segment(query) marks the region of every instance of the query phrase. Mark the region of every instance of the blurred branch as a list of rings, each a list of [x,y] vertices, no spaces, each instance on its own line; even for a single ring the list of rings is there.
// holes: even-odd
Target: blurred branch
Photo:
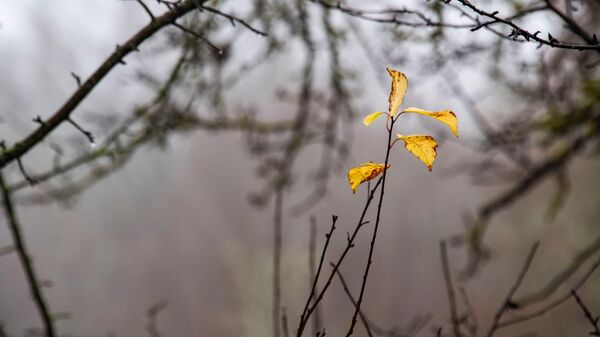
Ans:
[[[16,214],[12,201],[12,197],[5,183],[2,172],[0,172],[0,188],[2,191],[2,196],[5,214],[12,236],[14,245],[20,261],[25,273],[26,279],[41,319],[44,326],[46,337],[57,337],[53,323],[50,311],[44,299],[39,281],[36,276],[32,263],[30,254],[27,249]]]
[[[597,50],[600,52],[600,45],[598,40],[594,34],[590,35],[589,33],[585,31],[583,27],[576,22],[572,17],[567,15],[560,10],[551,0],[544,0],[548,7],[563,20],[572,32],[581,37],[584,41],[590,45],[595,45]],[[567,7],[570,7],[567,2]]]
[[[282,309],[281,322],[283,337],[288,337],[290,336],[289,333],[288,318],[287,314],[286,309],[284,306]]]
[[[463,300],[466,310],[465,326],[471,337],[478,337],[477,329],[478,331],[478,324],[476,315],[474,310],[471,304],[467,293],[465,287],[459,287],[459,292]]]
[[[147,330],[150,337],[163,337],[158,329],[158,316],[160,312],[166,308],[168,304],[165,300],[161,300],[149,308],[146,315],[148,319]]]
[[[316,258],[317,252],[317,225],[315,216],[310,216],[310,226],[309,249],[309,286],[312,280],[318,279],[316,270],[317,264]],[[321,328],[322,324],[321,310],[318,306],[315,311],[313,323],[313,331],[312,335],[316,336]],[[316,291],[318,293],[318,287],[315,283],[314,286],[315,288],[311,295],[312,297]],[[322,267],[322,258],[318,265]],[[332,232],[328,235],[331,236]]]
[[[392,24],[399,26],[420,27],[438,27],[461,28],[470,28],[473,26],[469,24],[464,25],[456,24],[452,24],[441,22],[433,21],[420,11],[416,10],[412,10],[404,8],[400,9],[392,9],[368,10],[355,8],[343,5],[338,1],[334,3],[324,0],[308,0],[329,10],[335,10],[350,16],[377,23]],[[417,18],[420,22],[403,21],[399,19],[398,15],[410,15]]]
[[[355,308],[357,307],[357,303],[348,287],[348,286],[341,273],[338,268],[336,272],[337,276],[338,276],[343,287],[344,291],[349,299],[353,305],[354,309]],[[367,332],[368,337],[372,337],[374,336],[369,323],[362,310],[359,310],[359,316],[364,327]],[[332,262],[331,266],[335,268],[335,266]]]
[[[6,332],[3,325],[0,322],[0,337],[9,337],[9,336]]]
[[[584,313],[585,316],[594,330],[588,334],[592,336],[600,336],[600,327],[599,323],[598,325],[599,317],[594,317],[591,312],[583,302],[576,292],[576,290],[572,290],[571,293],[572,295],[575,299],[577,303]]]
[[[566,267],[550,280],[547,285],[538,291],[521,297],[516,299],[515,302],[521,307],[542,301],[554,294],[558,288],[566,282],[572,275],[576,273],[579,269],[589,258],[594,256],[600,249],[600,236],[598,238],[579,253],[573,257],[570,263]]]
[[[6,246],[0,247],[0,257],[7,255],[15,251],[15,249],[13,245],[10,245]]]
[[[520,286],[524,278],[530,267],[536,252],[539,247],[539,242],[536,241],[531,248],[526,258],[522,268],[510,289],[506,295],[500,307],[496,312],[494,316],[493,321],[487,333],[486,332],[486,337],[492,337],[499,327],[500,320],[506,311],[511,309],[515,307],[513,300],[514,295]]]
[[[70,117],[71,114],[77,107],[106,75],[117,65],[122,62],[122,59],[132,51],[137,51],[140,45],[158,31],[174,22],[178,18],[186,14],[195,8],[195,0],[185,0],[164,14],[158,17],[132,36],[128,41],[118,47],[100,66],[75,92],[56,112],[32,133],[22,140],[15,144],[0,155],[0,169],[9,163],[23,155],[40,142],[59,125]]]
[[[261,36],[267,36],[267,33],[263,31],[259,30],[251,25],[245,20],[233,15],[220,11],[217,9],[210,7],[202,5],[200,8],[201,10],[205,10],[213,13],[223,17],[229,20],[234,27],[236,22],[247,28],[249,30]]]
[[[117,65],[123,63],[123,58],[133,51],[138,51],[138,47],[145,41],[157,32],[163,28],[170,25],[179,25],[174,21],[207,2],[205,0],[185,0],[175,3],[170,3],[168,11],[162,15],[155,18],[123,44],[117,46],[116,50],[111,54],[89,78],[82,83],[71,97],[47,120],[42,124],[33,132],[26,137],[9,148],[0,155],[0,168],[21,157],[40,142],[59,125],[66,121],[72,121],[70,117],[72,113],[77,107],[106,75]],[[224,16],[233,21],[240,22],[244,22],[241,19],[221,12],[217,10],[210,8],[213,13]],[[92,142],[91,134],[78,127],[88,138]],[[255,32],[258,32],[247,23],[245,26]]]
[[[458,317],[456,299],[455,292],[450,271],[446,241],[442,240],[440,242],[440,252],[442,264],[444,279],[449,303],[449,307],[451,319],[452,326],[454,337],[461,337],[462,335],[460,331],[460,322]]]
[[[281,268],[282,246],[282,235],[283,227],[282,219],[283,195],[282,186],[279,186],[275,194],[274,216],[273,225],[273,274],[272,287],[273,291],[272,316],[273,329],[272,336],[277,337],[281,336]]]
[[[571,296],[571,292],[567,292],[557,299],[553,301],[548,303],[541,307],[531,312],[515,316],[505,320],[500,321],[497,325],[497,329],[499,329],[513,325],[522,323],[543,315],[547,313],[568,300]],[[571,290],[577,290],[584,285],[589,278],[600,265],[600,259],[598,259],[574,285]]]

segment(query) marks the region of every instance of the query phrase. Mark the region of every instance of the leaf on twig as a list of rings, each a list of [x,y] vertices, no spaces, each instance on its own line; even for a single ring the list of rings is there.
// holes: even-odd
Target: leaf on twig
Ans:
[[[435,119],[447,125],[453,133],[455,137],[458,137],[458,123],[456,115],[451,110],[431,111],[421,109],[413,107],[405,108],[403,112],[411,113],[415,113],[430,117]]]
[[[366,126],[370,125],[370,124],[383,114],[386,114],[383,112],[373,112],[365,117],[363,121],[363,124]]]
[[[357,187],[364,182],[371,180],[378,176],[378,175],[384,171],[384,164],[370,163],[364,163],[356,167],[352,168],[348,172],[348,179],[351,188],[354,194]],[[388,169],[390,166],[388,164]]]
[[[407,77],[402,73],[397,71],[390,68],[386,68],[388,72],[392,78],[392,84],[389,99],[389,112],[391,116],[396,115],[405,95],[407,89],[408,83]]]
[[[435,139],[428,135],[412,135],[404,136],[400,134],[397,134],[397,138],[404,141],[406,149],[414,155],[424,163],[431,172],[434,161],[437,155],[436,149],[438,145]]]

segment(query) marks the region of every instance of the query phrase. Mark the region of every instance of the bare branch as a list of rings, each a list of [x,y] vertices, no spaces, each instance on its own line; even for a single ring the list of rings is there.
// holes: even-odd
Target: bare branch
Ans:
[[[15,144],[0,155],[0,169],[23,155],[40,142],[50,133],[63,122],[69,118],[72,113],[77,107],[106,75],[118,64],[122,62],[122,58],[131,52],[137,50],[140,45],[158,31],[174,22],[178,18],[183,16],[195,8],[194,1],[190,0],[185,0],[164,14],[158,17],[135,34],[121,46],[116,49],[100,66],[73,94],[46,122],[22,140]]]
[[[460,323],[458,315],[455,292],[452,280],[448,258],[447,245],[445,240],[441,240],[439,246],[440,244],[440,252],[442,264],[444,279],[446,287],[449,304],[450,314],[454,337],[461,337],[462,335],[460,331]]]
[[[514,308],[514,303],[512,300],[513,296],[520,286],[525,276],[528,271],[539,246],[539,242],[537,240],[531,248],[526,258],[522,268],[506,296],[505,297],[500,307],[495,314],[493,321],[487,333],[486,332],[486,337],[491,337],[497,331],[499,324],[500,320],[505,312],[509,309]]]
[[[246,21],[245,20],[233,15],[225,13],[214,8],[206,6],[201,6],[201,9],[218,15],[224,17],[230,21],[233,26],[235,26],[236,21],[251,31],[261,36],[265,36],[269,35],[267,33],[257,29],[252,26]]]
[[[600,250],[600,236],[597,239],[575,256],[574,256],[569,264],[560,272],[550,280],[547,285],[538,291],[516,299],[515,302],[521,307],[542,301],[550,296],[567,280],[586,262]]]
[[[554,301],[547,304],[541,308],[529,313],[524,314],[499,322],[497,326],[498,329],[528,321],[532,319],[543,315],[565,302],[571,297],[571,293],[569,292]],[[598,259],[582,277],[575,284],[572,289],[577,290],[583,285],[600,265],[600,259]]]
[[[595,336],[600,336],[600,326],[598,323],[599,319],[598,317],[594,317],[590,311],[578,295],[576,291],[574,289],[570,291],[572,295],[575,299],[577,303],[584,313],[585,316],[594,330],[590,333],[590,335]]]
[[[357,303],[352,294],[348,286],[339,269],[337,269],[336,273],[338,276],[343,287],[344,291],[355,308],[357,307]],[[366,330],[369,337],[373,337],[374,336],[370,326],[369,322],[362,311],[361,309],[359,312],[359,316]],[[334,267],[333,263],[331,266]]]
[[[46,337],[57,337],[55,330],[50,311],[45,301],[40,287],[40,283],[37,277],[31,261],[31,256],[26,246],[17,217],[12,201],[12,197],[6,186],[2,173],[0,171],[0,188],[2,191],[2,196],[5,213],[12,236],[14,245],[25,273],[26,279],[28,284],[38,311],[44,326]]]

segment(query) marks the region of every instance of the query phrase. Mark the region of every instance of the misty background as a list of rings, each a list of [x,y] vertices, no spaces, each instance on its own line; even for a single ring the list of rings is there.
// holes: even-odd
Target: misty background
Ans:
[[[122,168],[65,202],[25,203],[17,208],[38,276],[45,281],[44,293],[53,312],[67,317],[56,324],[58,330],[68,336],[146,336],[147,308],[163,299],[169,304],[159,315],[158,326],[165,336],[269,336],[271,329],[271,304],[273,201],[259,208],[249,199],[266,184],[257,174],[258,160],[245,146],[245,133],[233,130],[194,130],[169,136],[164,147],[143,145]],[[334,213],[340,218],[326,262],[336,258],[346,242],[346,232],[352,230],[366,197],[364,187],[353,196],[347,182],[346,169],[370,160],[381,162],[386,134],[381,122],[366,128],[361,123],[363,115],[386,108],[390,82],[384,67],[399,69],[410,78],[405,104],[433,110],[450,108],[458,115],[460,138],[454,140],[436,122],[408,116],[400,122],[401,131],[430,133],[441,139],[436,164],[432,173],[406,151],[393,151],[378,243],[363,310],[378,326],[406,326],[417,313],[433,315],[422,335],[433,334],[429,325],[449,326],[448,307],[439,254],[439,241],[464,231],[468,215],[506,185],[480,186],[456,167],[479,156],[470,144],[481,137],[470,114],[440,74],[427,73],[417,58],[393,65],[383,56],[373,65],[358,41],[351,39],[339,58],[356,72],[353,85],[358,115],[344,125],[350,145],[345,165],[334,170],[323,198],[313,207],[301,213],[293,211],[312,191],[311,173],[322,152],[310,146],[298,156],[294,185],[285,189],[283,213],[282,302],[289,317],[290,331],[294,331],[309,287],[308,251],[310,215],[316,216],[320,248]],[[34,129],[33,117],[50,115],[77,87],[71,71],[85,79],[116,47],[149,21],[135,1],[65,0],[60,2],[0,0],[0,138],[14,143]],[[598,222],[600,195],[600,162],[593,158],[579,160],[572,165],[570,193],[555,219],[544,217],[552,187],[544,184],[495,218],[485,237],[491,254],[484,268],[468,279],[459,277],[468,255],[464,247],[450,249],[451,273],[464,285],[483,325],[489,321],[515,277],[533,241],[540,240],[541,247],[519,293],[536,289],[600,233]],[[137,52],[126,57],[127,65],[114,68],[75,112],[74,118],[91,129],[99,142],[106,136],[101,118],[121,119],[153,95],[153,89],[138,79],[141,71],[164,77],[175,58],[175,52],[157,51],[169,35],[160,32]],[[283,54],[260,65],[227,92],[228,107],[249,106],[260,116],[276,120],[292,115],[295,107],[278,100],[277,87],[299,80],[302,55],[293,44]],[[14,337],[40,325],[16,254],[0,256],[0,322]],[[492,123],[506,119],[522,102],[481,75],[490,60],[482,59],[453,68],[458,80],[479,99],[478,104]],[[541,336],[583,335],[589,330],[575,303],[570,302],[533,322],[501,330],[499,336],[518,335],[535,331]],[[66,143],[64,156],[75,155],[91,147],[74,127],[64,124],[23,160],[30,173],[42,173],[52,160],[51,143]],[[353,309],[337,280],[324,300],[322,311],[328,336],[344,333]],[[367,230],[341,269],[352,287],[358,291],[368,248]],[[581,291],[593,309],[600,309],[600,278],[596,273]],[[238,48],[251,55],[259,46],[261,37],[241,32]],[[386,35],[378,33],[373,25],[360,22],[373,46],[387,46]],[[0,246],[11,245],[9,230],[0,225]],[[323,72],[316,72],[315,82],[327,85]],[[316,51],[326,40],[315,33]],[[475,39],[488,39],[484,34],[464,32]],[[15,167],[9,176],[14,182],[21,179]],[[534,56],[534,45],[520,52]],[[223,8],[240,8],[225,0]],[[336,13],[335,22],[349,20]],[[320,11],[316,5],[308,5],[309,11]],[[152,4],[157,13],[162,7]],[[48,188],[43,184],[32,189]]]

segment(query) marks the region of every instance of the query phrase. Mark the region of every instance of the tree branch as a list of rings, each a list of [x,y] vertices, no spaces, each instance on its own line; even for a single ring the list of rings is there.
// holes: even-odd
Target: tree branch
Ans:
[[[25,154],[40,142],[57,127],[63,122],[67,120],[75,109],[114,67],[120,63],[122,63],[122,59],[132,51],[137,51],[139,46],[154,34],[163,28],[173,23],[177,18],[181,17],[196,8],[195,1],[191,0],[185,0],[180,3],[164,14],[156,18],[135,34],[127,41],[123,44],[118,46],[115,50],[100,66],[71,96],[56,112],[33,132],[23,139],[15,144],[0,155],[0,169]],[[204,2],[207,0],[198,0]]]
[[[15,209],[14,209],[10,193],[7,188],[2,174],[0,171],[0,188],[2,191],[2,196],[6,218],[13,238],[13,242],[26,276],[27,281],[35,303],[44,326],[46,337],[57,337],[53,323],[50,311],[44,299],[40,285],[35,273],[24,239],[22,236],[20,227]]]

